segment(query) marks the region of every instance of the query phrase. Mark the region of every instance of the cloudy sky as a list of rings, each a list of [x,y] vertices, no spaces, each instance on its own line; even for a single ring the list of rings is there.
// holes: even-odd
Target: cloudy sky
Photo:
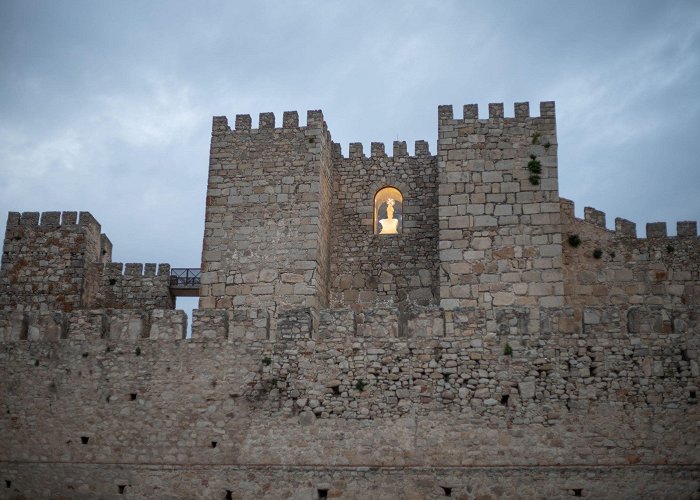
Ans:
[[[677,220],[700,220],[700,3],[696,1],[411,1],[147,1],[1,0],[0,7],[0,211],[90,210],[114,244],[115,262],[168,262],[175,266],[198,266],[200,262],[211,116],[251,113],[255,126],[259,112],[295,110],[322,109],[334,139],[347,152],[349,142],[400,141],[428,140],[436,151],[437,105],[478,103],[484,118],[488,102],[505,102],[506,116],[512,116],[512,102],[529,100],[536,113],[539,100],[556,100],[558,125],[560,194],[575,201],[580,216],[585,205],[607,211],[609,228],[617,215],[637,222],[640,236],[647,221],[667,221],[672,234]],[[0,232],[5,228],[5,215],[0,218]]]

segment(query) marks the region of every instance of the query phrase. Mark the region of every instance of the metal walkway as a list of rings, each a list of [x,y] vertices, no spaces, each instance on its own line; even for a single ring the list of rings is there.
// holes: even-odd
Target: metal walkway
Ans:
[[[201,268],[171,268],[170,279],[169,285],[171,294],[175,297],[198,297],[199,295]]]

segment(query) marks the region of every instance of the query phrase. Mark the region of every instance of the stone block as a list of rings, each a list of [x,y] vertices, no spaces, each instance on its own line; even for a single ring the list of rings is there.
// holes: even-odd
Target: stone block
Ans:
[[[28,335],[28,327],[26,314],[18,311],[13,311],[11,312],[0,312],[0,341],[5,342],[9,342],[22,340],[26,340]]]
[[[150,319],[150,325],[149,338],[153,340],[177,340],[186,338],[187,328],[187,316],[185,312],[180,310],[155,309],[151,312]]]
[[[662,238],[667,237],[667,230],[665,222],[656,222],[652,223],[647,223],[646,228],[647,238]]]
[[[226,310],[220,309],[196,309],[192,311],[192,341],[220,340],[226,340],[228,337],[228,314]]]
[[[693,237],[697,236],[697,222],[693,221],[678,221],[677,224],[677,237]]]
[[[313,309],[308,307],[283,310],[277,315],[277,337],[281,339],[296,339],[311,338],[313,334],[315,322],[314,313]]]
[[[27,315],[28,324],[27,337],[28,340],[34,340],[55,341],[61,339],[66,338],[66,326],[65,317],[62,312],[54,311],[42,311],[38,312],[32,312]]]
[[[383,307],[367,307],[356,313],[357,331],[357,335],[363,337],[397,338],[399,335],[399,310],[394,306],[387,306]]]
[[[67,315],[67,338],[74,340],[90,340],[107,338],[109,331],[109,319],[103,310],[98,309],[96,310],[77,310],[72,312]]]
[[[518,383],[518,388],[520,396],[523,400],[533,399],[535,395],[535,381],[524,381]]]
[[[131,310],[112,310],[108,312],[109,324],[108,336],[111,340],[130,341],[147,338],[148,334],[148,322],[143,311]]]
[[[270,339],[272,335],[271,328],[271,321],[269,311],[263,308],[245,307],[235,307],[232,314],[231,320],[229,323],[229,338],[237,340],[265,340]]]
[[[495,309],[496,328],[499,335],[513,335],[518,336],[528,334],[529,332],[530,309],[527,307],[500,307]]]
[[[319,326],[318,335],[319,339],[340,338],[352,337],[356,335],[355,314],[353,310],[349,308],[345,309],[324,309],[320,311],[319,318]]]
[[[413,306],[403,314],[406,324],[403,330],[407,337],[439,337],[444,336],[444,311],[436,307],[425,307]]]

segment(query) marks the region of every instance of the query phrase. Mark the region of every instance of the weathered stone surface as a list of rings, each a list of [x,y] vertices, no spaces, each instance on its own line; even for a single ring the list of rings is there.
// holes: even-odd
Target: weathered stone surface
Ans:
[[[677,236],[669,237],[663,223],[650,224],[645,238],[637,238],[634,223],[617,218],[615,232],[605,228],[606,214],[586,207],[584,220],[576,219],[573,202],[558,198],[554,103],[541,103],[540,117],[530,117],[528,103],[516,103],[514,118],[499,104],[489,106],[489,119],[479,119],[476,105],[464,106],[464,118],[454,118],[452,106],[440,106],[436,155],[420,140],[412,157],[400,140],[389,157],[382,143],[373,143],[367,158],[361,144],[352,144],[347,159],[331,138],[320,111],[310,111],[303,127],[296,112],[286,112],[279,128],[272,113],[260,114],[260,128],[254,129],[249,115],[238,115],[232,131],[225,117],[214,117],[199,306],[192,314],[192,339],[185,339],[187,317],[173,308],[168,264],[111,263],[112,244],[89,213],[32,212],[9,214],[0,278],[0,440],[0,472],[9,498],[163,497],[168,498],[311,498],[552,497],[689,498],[698,492],[700,364],[700,249],[695,222],[679,222]],[[404,200],[395,206],[402,225],[397,235],[376,235],[375,195],[386,186],[399,190]]]

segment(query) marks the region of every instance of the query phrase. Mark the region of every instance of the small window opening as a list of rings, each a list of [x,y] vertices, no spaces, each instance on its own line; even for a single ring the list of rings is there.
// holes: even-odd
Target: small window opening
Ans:
[[[119,494],[124,494],[124,493],[126,486],[127,485],[118,485],[118,490]]]
[[[339,396],[341,393],[340,388],[339,386],[335,386],[331,388],[333,389],[332,390],[334,395]]]
[[[230,490],[226,490],[226,493],[225,500],[232,500],[232,491]]]
[[[582,497],[582,489],[580,488],[574,488],[573,491],[574,496],[577,497]]]
[[[87,436],[81,436],[81,440],[82,444],[88,444],[89,440],[89,437]]]
[[[327,499],[328,497],[328,489],[322,489],[320,488],[317,490],[318,494],[318,499]]]
[[[211,441],[211,446],[212,448],[216,448],[218,443],[216,442],[218,441]]]
[[[375,194],[374,203],[374,234],[387,235],[400,234],[402,231],[403,197],[400,191],[394,187],[389,186],[381,189]]]
[[[131,393],[130,396],[130,400],[132,401],[136,400],[137,394],[138,393]]]
[[[443,486],[442,488],[444,493],[444,496],[449,497],[453,496],[452,495],[452,487],[447,487]]]
[[[507,406],[508,404],[509,399],[509,395],[507,394],[505,394],[501,396],[501,400],[500,401],[502,405]]]
[[[5,480],[6,488],[11,488],[12,481],[10,480]]]

